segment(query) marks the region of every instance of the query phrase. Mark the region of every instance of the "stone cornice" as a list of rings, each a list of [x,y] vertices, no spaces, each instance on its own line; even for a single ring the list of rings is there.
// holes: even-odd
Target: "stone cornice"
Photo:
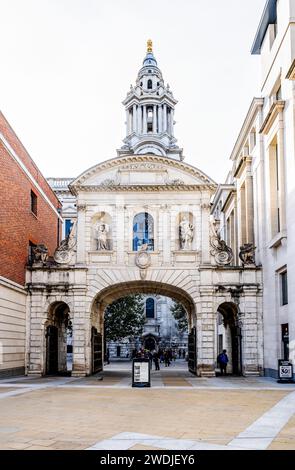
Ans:
[[[87,170],[78,177],[69,187],[72,194],[77,195],[79,190],[92,190],[116,191],[121,190],[125,191],[129,189],[132,191],[139,188],[151,190],[161,190],[178,189],[178,186],[168,185],[156,185],[124,186],[115,185],[108,188],[100,186],[83,186],[83,183],[90,177],[99,171],[117,168],[123,165],[130,164],[146,164],[163,165],[174,168],[196,177],[203,182],[199,185],[181,185],[181,190],[194,190],[203,187],[215,190],[217,186],[215,182],[200,170],[181,161],[178,161],[171,158],[153,155],[127,155],[122,157],[117,157],[98,164]]]
[[[252,160],[252,157],[250,156],[244,156],[239,160],[238,165],[233,176],[236,178],[239,178],[242,172],[247,165],[247,164],[251,164]]]
[[[286,78],[287,79],[291,80],[295,80],[295,59],[294,59],[287,73]]]
[[[264,135],[268,134],[268,133],[276,118],[284,109],[285,105],[285,101],[281,100],[278,100],[274,101],[270,108],[270,109],[263,123],[259,132]]]
[[[187,185],[185,184],[170,184],[148,185],[121,185],[112,185],[108,186],[104,185],[90,185],[86,186],[82,185],[75,185],[75,195],[80,191],[87,192],[126,192],[126,191],[133,192],[140,191],[138,192],[147,191],[147,192],[154,191],[182,191],[186,192],[191,191],[200,191],[203,189],[208,189],[214,192],[216,188],[214,185],[206,184]]]
[[[226,209],[227,209],[231,201],[236,198],[236,188],[235,188],[231,190],[228,195],[224,202],[224,203],[221,209],[223,213]]]

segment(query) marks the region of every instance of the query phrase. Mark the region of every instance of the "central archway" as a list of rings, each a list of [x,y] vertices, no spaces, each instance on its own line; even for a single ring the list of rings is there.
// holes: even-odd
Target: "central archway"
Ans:
[[[187,315],[188,323],[188,331],[195,330],[196,324],[196,306],[191,296],[184,290],[178,287],[169,284],[148,280],[142,280],[138,281],[132,281],[117,283],[101,290],[94,298],[91,305],[91,320],[90,324],[92,335],[92,338],[94,329],[101,339],[101,345],[99,346],[102,356],[100,363],[103,364],[104,347],[104,312],[107,307],[117,300],[123,297],[136,294],[151,295],[157,295],[167,297],[180,303],[183,307]],[[91,347],[89,360],[89,364],[93,365],[93,356],[97,355],[97,351],[93,350],[93,342],[90,341]],[[195,356],[195,366],[196,364],[196,335],[194,335],[193,353]],[[91,365],[89,372],[90,374],[100,371],[96,370]],[[193,372],[196,373],[196,366]]]

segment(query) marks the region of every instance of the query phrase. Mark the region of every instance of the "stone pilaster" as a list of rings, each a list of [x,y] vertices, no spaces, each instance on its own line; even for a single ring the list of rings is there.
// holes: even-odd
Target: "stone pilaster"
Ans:
[[[211,377],[215,376],[215,323],[214,300],[214,291],[209,287],[202,287],[200,290],[200,297],[199,310],[197,314],[197,375],[205,377]]]
[[[86,221],[86,205],[84,204],[78,204],[77,207],[77,263],[80,264],[84,264],[86,260],[85,261],[86,250],[85,243]]]

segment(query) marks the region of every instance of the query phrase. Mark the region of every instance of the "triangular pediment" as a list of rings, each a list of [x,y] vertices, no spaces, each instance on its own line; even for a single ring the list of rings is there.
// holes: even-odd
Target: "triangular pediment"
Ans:
[[[152,155],[131,155],[129,156],[119,157],[100,163],[89,169],[72,182],[70,186],[73,192],[76,193],[84,189],[110,190],[134,188],[135,187],[146,188],[157,187],[166,189],[180,187],[184,189],[200,186],[206,186],[215,189],[217,185],[212,179],[196,168],[180,161],[170,158]]]

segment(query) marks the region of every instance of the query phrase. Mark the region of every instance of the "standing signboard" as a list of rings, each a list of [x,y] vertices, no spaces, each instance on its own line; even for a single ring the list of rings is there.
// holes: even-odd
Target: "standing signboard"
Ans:
[[[147,358],[134,358],[133,360],[132,375],[132,387],[150,387],[150,360]]]
[[[293,377],[293,367],[292,363],[287,360],[283,360],[281,358],[278,362],[278,368],[279,378],[278,382],[281,383],[292,383],[294,382]]]

